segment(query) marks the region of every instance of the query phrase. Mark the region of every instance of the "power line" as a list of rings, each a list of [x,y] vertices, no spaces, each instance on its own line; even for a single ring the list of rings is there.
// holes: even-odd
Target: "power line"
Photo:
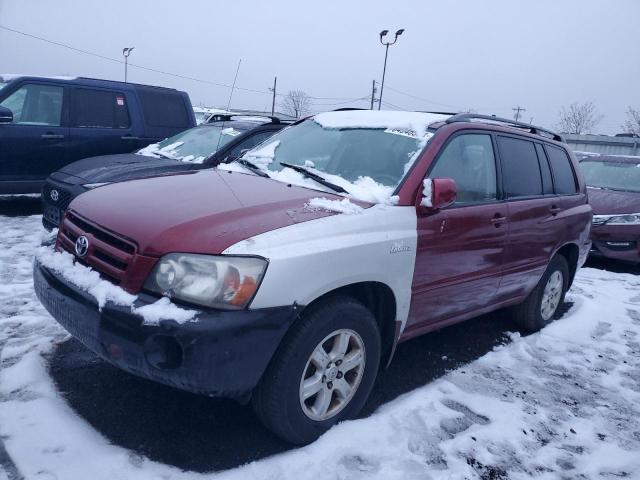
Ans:
[[[344,101],[332,103],[315,103],[314,101],[314,106],[333,106],[342,105],[355,102],[366,100],[368,101],[371,98],[368,95],[364,97],[355,98]]]
[[[402,91],[386,85],[386,89],[387,88],[395,92],[408,97],[418,100],[430,103],[441,106],[454,108],[457,109],[461,109],[461,107],[449,104],[438,102],[428,99],[411,94]],[[375,82],[378,83],[380,82]]]
[[[409,109],[396,105],[385,100],[384,101],[383,99],[382,104],[387,105],[398,110],[406,111],[410,111],[412,109]]]
[[[0,29],[7,31],[54,45],[87,55],[93,56],[108,61],[120,64],[125,64],[123,60],[111,57],[63,43],[11,28],[0,24]],[[128,66],[151,72],[210,85],[231,89],[232,85],[212,81],[186,75],[179,74],[137,64],[132,63],[128,63]],[[236,85],[235,89],[247,92],[269,95],[273,94],[268,90],[260,90],[237,86]],[[321,97],[309,96],[310,99],[317,100],[335,100],[352,101],[347,97]],[[287,94],[277,93],[276,96],[285,97]]]

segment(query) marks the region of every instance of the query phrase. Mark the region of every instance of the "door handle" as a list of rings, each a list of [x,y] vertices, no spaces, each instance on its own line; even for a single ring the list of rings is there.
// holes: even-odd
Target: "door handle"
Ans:
[[[47,134],[42,134],[41,137],[43,139],[63,139],[64,137],[65,136],[61,134],[45,133]]]
[[[124,140],[140,140],[140,137],[137,137],[129,135],[124,135],[126,136],[121,136],[121,139]]]
[[[491,222],[496,228],[500,227],[502,223],[506,222],[507,218],[506,216],[503,216],[498,213],[497,213],[491,218]]]
[[[556,216],[561,210],[562,209],[556,206],[557,205],[552,205],[550,208],[550,213],[554,216]]]

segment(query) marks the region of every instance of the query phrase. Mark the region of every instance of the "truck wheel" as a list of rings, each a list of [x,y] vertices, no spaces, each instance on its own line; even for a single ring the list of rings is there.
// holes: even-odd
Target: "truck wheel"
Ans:
[[[563,304],[568,284],[569,274],[568,266],[564,257],[560,255],[556,255],[551,261],[542,277],[537,285],[524,302],[514,308],[515,319],[519,327],[530,332],[534,332],[539,330],[551,322],[559,306]]]
[[[255,412],[264,424],[280,437],[291,443],[301,445],[310,443],[335,424],[358,414],[367,399],[375,381],[380,359],[380,334],[373,314],[360,302],[348,296],[336,296],[320,303],[304,313],[300,321],[286,337],[253,394],[252,401]]]

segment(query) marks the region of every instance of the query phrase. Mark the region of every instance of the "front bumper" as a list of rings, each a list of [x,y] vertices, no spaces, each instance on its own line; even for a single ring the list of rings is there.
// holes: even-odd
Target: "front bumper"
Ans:
[[[593,226],[591,232],[592,248],[590,254],[596,256],[604,257],[617,260],[636,263],[640,263],[640,226],[634,225],[627,226],[621,225],[605,225]]]
[[[181,324],[171,321],[163,321],[158,325],[144,325],[141,316],[132,313],[130,308],[107,303],[101,311],[93,298],[35,261],[34,266],[34,283],[37,296],[49,313],[70,333],[95,353],[116,366],[135,375],[192,392],[244,400],[257,384],[290,325],[297,316],[297,306],[278,307],[265,309],[231,311],[201,310],[194,321]],[[140,294],[140,305],[157,300],[153,297]]]

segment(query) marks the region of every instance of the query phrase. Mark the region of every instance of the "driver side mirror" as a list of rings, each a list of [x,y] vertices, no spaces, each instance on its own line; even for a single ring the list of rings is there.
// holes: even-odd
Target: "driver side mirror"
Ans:
[[[418,207],[424,211],[433,211],[443,209],[451,205],[455,202],[457,194],[457,187],[455,181],[449,178],[426,178],[423,182],[423,187],[421,199]]]
[[[5,107],[0,106],[0,124],[8,124],[13,122],[13,114],[11,110]]]

